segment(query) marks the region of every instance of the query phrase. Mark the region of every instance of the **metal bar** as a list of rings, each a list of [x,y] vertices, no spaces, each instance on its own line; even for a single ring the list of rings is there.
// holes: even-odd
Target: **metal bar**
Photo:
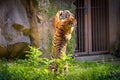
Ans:
[[[80,30],[79,32],[80,28],[80,10],[78,10],[78,22],[79,20],[78,27],[78,31],[77,29],[78,33],[78,41],[79,39],[78,44],[78,51],[80,51]],[[78,1],[78,7],[79,5],[79,0]]]
[[[105,7],[106,11],[106,30],[107,28],[106,33],[106,38],[107,38],[106,42],[107,40],[106,45],[107,43],[106,48],[108,51],[109,49],[110,44],[109,37],[109,12],[108,14],[109,10],[108,8],[109,4],[108,6],[109,0],[105,0],[106,8]]]
[[[81,39],[81,27],[82,21],[81,10],[83,9],[79,9],[79,17],[80,15],[79,20],[80,20],[79,27],[79,51],[81,52],[82,51],[81,48],[82,48],[81,41],[82,37]],[[82,3],[81,1],[81,4],[79,0],[80,7]]]
[[[95,18],[96,16],[95,20],[96,19],[94,23],[95,23],[95,50],[94,51],[98,50],[97,49],[97,31],[98,33],[97,29],[98,25],[97,27],[97,15],[98,17],[96,8],[94,9],[95,13]],[[95,6],[97,6],[96,0],[95,1]]]
[[[92,1],[88,0],[88,34],[89,32],[88,36],[89,40],[88,38],[88,48],[89,50],[88,51],[89,53],[92,52],[92,33],[91,29],[92,31],[91,20],[91,2]]]
[[[85,52],[88,53],[88,43],[89,45],[88,40],[88,14],[89,13],[85,14],[85,23],[84,21],[85,27]],[[88,0],[84,0],[84,5],[88,5]]]
[[[79,52],[83,51],[82,50],[81,39],[82,41],[81,32],[82,20],[83,19],[82,16],[82,9],[80,9],[78,10],[78,14],[79,18],[78,16],[79,26],[78,24],[79,30],[78,28],[79,36]],[[79,2],[81,1],[78,0],[78,4],[81,4],[79,5],[80,7],[82,3]]]
[[[79,30],[79,24],[78,26],[79,22],[78,17],[78,11],[80,11],[76,9],[77,14],[76,15],[78,23],[77,21],[76,35],[77,35],[76,38],[77,36],[76,41],[76,52],[78,52],[79,48],[79,33],[78,28]],[[77,5],[76,5],[78,8],[78,0],[77,1]]]
[[[82,38],[82,43],[83,49],[82,47],[82,52],[85,52],[85,9],[82,9],[82,15],[83,19],[82,22],[83,20],[82,24],[81,28],[82,26],[82,32],[81,30],[82,36],[81,34]],[[84,7],[85,6],[84,1],[85,0],[83,0],[82,7]]]
[[[91,14],[92,20],[91,18],[92,26],[92,36],[91,34],[92,40],[92,51],[96,50],[95,49],[95,40],[94,42],[95,38],[94,40],[95,33],[95,29],[94,31],[95,27],[95,23],[94,25],[95,19],[95,8],[91,8],[92,12],[91,10]],[[93,0],[91,2],[91,7],[94,7],[95,5],[95,1]]]
[[[101,51],[101,8],[98,9],[99,13],[99,18],[98,19],[99,27],[98,32],[99,30],[99,51]],[[101,7],[101,0],[100,0],[98,5]]]
[[[106,39],[106,36],[104,35],[106,30],[105,28],[106,26],[105,25],[105,21],[106,23],[105,18],[106,18],[104,13],[105,11],[105,0],[103,0],[102,11],[103,21],[102,19],[103,23],[103,34],[104,32],[103,37],[103,49],[101,50],[107,50],[105,49],[106,43],[105,44]]]
[[[95,10],[99,11],[98,12],[97,15],[98,13],[97,19],[97,23],[98,23],[97,27],[97,31],[98,35],[97,34],[98,38],[97,43],[98,41],[97,45],[98,43],[97,51],[100,51],[100,31],[101,33],[100,26],[100,8]],[[100,4],[100,0],[97,0],[97,6],[101,6],[98,4]]]

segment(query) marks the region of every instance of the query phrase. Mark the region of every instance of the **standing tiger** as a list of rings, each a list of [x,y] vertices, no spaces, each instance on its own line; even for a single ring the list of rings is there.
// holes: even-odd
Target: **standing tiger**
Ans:
[[[51,58],[59,58],[59,60],[62,56],[62,52],[65,53],[66,51],[67,41],[71,39],[71,35],[73,31],[74,27],[73,28],[73,23],[75,26],[77,22],[75,18],[74,17],[74,16],[70,11],[66,10],[62,11],[62,9],[60,12],[59,10],[55,16],[54,21],[55,33],[53,39],[53,43],[52,41],[53,44],[51,56]]]

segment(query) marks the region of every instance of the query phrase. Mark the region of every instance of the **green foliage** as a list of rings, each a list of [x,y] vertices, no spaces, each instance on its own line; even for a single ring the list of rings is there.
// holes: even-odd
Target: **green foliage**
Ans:
[[[67,79],[70,80],[119,80],[120,78],[120,77],[117,76],[120,76],[120,74],[118,73],[120,73],[119,69],[120,71],[120,66],[115,66],[108,64],[102,64],[104,63],[100,64],[102,63],[92,62],[83,62],[79,63],[81,62],[76,62],[74,65],[74,67],[70,67],[70,72],[72,72],[68,74]]]
[[[25,52],[30,53],[25,56],[28,57],[28,62],[31,63],[29,64],[34,66],[38,65],[38,63],[42,61],[42,58],[39,57],[42,55],[42,52],[38,51],[40,50],[33,47],[29,46],[30,50],[31,51],[27,51]]]
[[[72,55],[71,54],[67,55],[64,53],[62,53],[62,58],[58,59],[60,58],[52,59],[50,64],[54,65],[52,66],[57,65],[57,72],[54,74],[57,74],[57,76],[63,76],[67,74],[65,70],[66,66],[68,69],[69,64],[70,64],[72,59],[71,58]]]
[[[61,7],[60,0],[55,1],[57,0],[49,0],[50,3],[47,14],[48,18],[52,18],[54,16],[56,16],[54,15],[58,12],[57,11],[61,10]]]
[[[58,5],[59,6],[54,6],[56,5],[51,3],[48,9],[47,15],[49,19],[50,18],[53,17],[57,12],[58,11],[60,10],[60,6]]]
[[[75,31],[72,33],[72,37],[71,38],[69,42],[68,40],[66,52],[67,53],[73,54],[75,49],[76,39],[75,40],[76,36]]]
[[[49,53],[53,51],[51,51],[52,49],[52,42],[53,38],[51,34],[49,34],[48,37],[48,42],[47,51],[46,55],[47,53],[46,57],[47,57],[47,55],[51,54]],[[51,56],[49,56],[49,57],[50,57]]]
[[[79,62],[73,59],[71,59],[71,55],[67,55],[63,53],[63,55],[62,59],[56,59],[50,60],[46,58],[42,58],[40,57],[42,54],[39,50],[33,47],[30,47],[30,51],[28,51],[29,55],[27,53],[27,57],[29,58],[22,60],[24,59],[8,60],[4,59],[0,59],[0,80],[120,80],[120,65],[112,65],[103,63],[91,62]],[[55,75],[54,72],[49,69],[49,64],[56,62],[58,63],[58,70],[57,74],[59,75]],[[66,77],[64,71],[64,66],[66,63],[66,61],[69,65],[68,75],[67,73]]]

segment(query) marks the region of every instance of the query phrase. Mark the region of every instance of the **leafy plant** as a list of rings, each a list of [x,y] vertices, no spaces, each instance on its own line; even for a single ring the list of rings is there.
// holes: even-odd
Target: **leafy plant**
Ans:
[[[42,65],[43,67],[43,71],[41,71],[42,73],[46,75],[47,74],[51,74],[51,73],[56,76],[53,76],[57,79],[61,78],[60,79],[60,80],[66,78],[64,77],[65,73],[65,69],[64,71],[65,67],[65,64],[67,67],[68,63],[68,62],[71,58],[70,55],[71,57],[70,53],[69,55],[64,54],[66,53],[62,53],[62,58],[60,59],[54,59],[50,60],[47,58],[43,58],[39,57],[43,54],[39,51],[40,50],[33,47],[29,46],[31,47],[29,47],[30,49],[31,50],[26,52],[30,54],[25,55],[28,57],[28,63],[29,65],[34,67]],[[57,76],[56,74],[56,73],[55,73],[49,69],[50,64],[55,64],[53,63],[57,63]]]
[[[70,63],[71,59],[71,55],[69,55],[71,54],[67,55],[64,53],[62,53],[62,57],[60,58],[55,58],[51,60],[50,59],[50,64],[52,65],[49,65],[55,67],[56,70],[55,73],[56,74],[59,76],[59,75],[63,75],[63,76],[67,74],[66,70],[67,72],[68,70],[68,66]]]
[[[38,63],[42,61],[42,58],[39,57],[42,55],[42,52],[39,51],[39,49],[37,49],[31,46],[29,46],[30,50],[31,51],[26,51],[28,54],[25,56],[28,57],[28,60],[31,66],[32,64],[34,66],[40,64]]]
[[[112,65],[103,63],[93,62],[83,62],[77,61],[73,59],[71,59],[71,55],[61,54],[64,56],[60,59],[54,59],[50,60],[47,58],[43,58],[39,57],[43,54],[39,51],[40,50],[30,46],[30,51],[27,52],[30,54],[27,54],[28,58],[26,59],[16,59],[14,60],[0,59],[0,80],[120,80],[120,65]],[[49,68],[50,64],[56,62],[58,63],[58,68],[57,75],[52,71]],[[65,67],[66,62],[69,66],[69,70],[68,71],[66,76],[66,72],[64,71]]]

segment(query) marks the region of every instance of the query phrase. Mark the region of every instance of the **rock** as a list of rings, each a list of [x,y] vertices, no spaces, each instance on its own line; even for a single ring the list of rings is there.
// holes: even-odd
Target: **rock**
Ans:
[[[13,57],[26,55],[23,53],[25,53],[24,51],[28,50],[28,45],[32,44],[31,43],[29,35],[30,31],[29,33],[30,28],[29,19],[28,19],[26,11],[24,7],[21,3],[20,0],[2,0],[0,3],[0,13],[1,11],[0,16],[0,57],[9,57],[9,58]]]
[[[43,53],[43,54],[45,57],[49,55],[50,52],[48,50],[48,45],[50,41],[49,42],[49,37],[52,36],[53,36],[54,31],[54,27],[52,25],[52,20],[50,20],[46,17],[44,15],[42,21],[41,19],[41,24],[38,25],[40,26],[39,29],[40,43],[40,49]]]
[[[49,1],[47,0],[41,0],[38,7],[41,10],[39,14],[37,13],[31,12],[34,10],[30,5],[29,7],[26,0],[0,0],[0,57],[6,57],[8,58],[19,57],[17,56],[21,57],[25,55],[25,51],[30,49],[27,47],[30,45],[36,46],[34,47],[40,48],[45,54],[47,51],[48,41],[49,37],[48,39],[49,34],[53,34],[54,29],[55,28],[51,27],[51,20],[50,22],[46,16],[45,16],[48,11],[49,5]],[[33,17],[35,19],[32,21]]]
[[[4,57],[8,56],[7,52],[8,54],[7,49],[6,47],[2,47],[0,44],[0,58],[3,57]]]

